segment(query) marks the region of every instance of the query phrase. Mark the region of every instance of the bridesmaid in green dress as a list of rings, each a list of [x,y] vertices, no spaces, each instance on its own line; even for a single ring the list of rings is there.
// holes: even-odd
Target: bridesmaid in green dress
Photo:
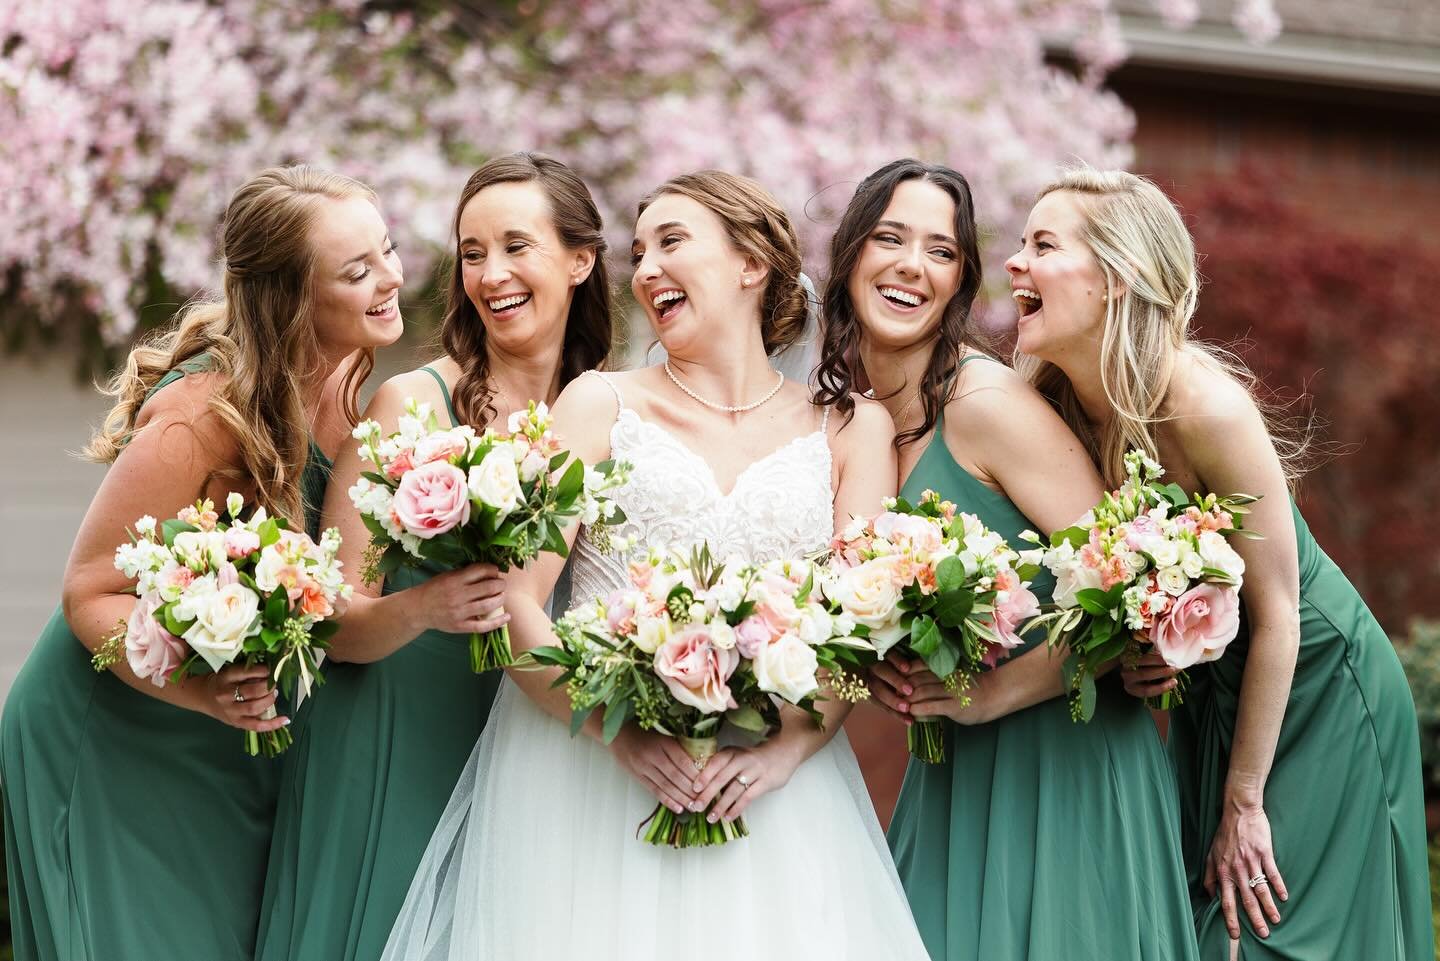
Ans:
[[[111,386],[116,403],[86,454],[112,464],[80,527],[64,577],[62,602],[15,681],[6,702],[0,733],[11,929],[17,961],[107,961],[111,959],[252,959],[278,783],[279,764],[244,754],[237,729],[267,732],[289,721],[259,719],[276,702],[262,668],[232,668],[163,688],[137,678],[124,661],[102,675],[90,668],[91,651],[128,616],[136,600],[111,560],[129,525],[144,514],[165,518],[202,496],[221,504],[232,489],[315,533],[329,465],[324,452],[339,447],[375,347],[395,341],[402,329],[395,298],[402,276],[371,191],[355,181],[310,166],[268,169],[238,189],[227,208],[220,247],[225,263],[223,299],[186,308],[175,329],[134,350]]]
[[[1018,343],[1027,373],[1082,435],[1108,482],[1119,482],[1125,448],[1143,449],[1166,466],[1167,478],[1187,490],[1263,494],[1245,524],[1265,538],[1236,542],[1247,566],[1242,594],[1247,624],[1220,660],[1191,672],[1192,686],[1171,719],[1170,744],[1179,777],[1184,849],[1203,958],[1427,960],[1434,956],[1417,721],[1406,679],[1388,638],[1338,567],[1319,549],[1290,497],[1298,443],[1272,433],[1249,388],[1253,378],[1236,359],[1189,337],[1197,289],[1195,251],[1178,211],[1154,185],[1127,172],[1069,172],[1043,192],[1030,216],[1023,248],[1008,264],[1014,285],[1036,291],[1022,308]],[[1146,695],[1173,687],[1172,673],[1152,657],[1124,677],[1132,694]]]
[[[873,669],[871,687],[878,701],[909,724],[920,718],[946,725],[951,757],[940,765],[910,761],[889,833],[896,864],[927,948],[936,961],[1050,961],[1061,958],[1194,961],[1196,955],[1179,844],[1179,818],[1173,778],[1150,714],[1108,678],[1093,723],[1079,726],[1070,720],[1056,657],[1034,636],[1022,651],[980,677],[965,708],[922,665],[898,657]],[[820,372],[821,400],[838,399],[862,376],[895,416],[904,496],[914,499],[929,488],[1013,540],[1024,528],[1046,531],[1069,525],[1100,497],[1100,480],[1080,443],[1034,389],[1012,370],[971,347],[970,308],[981,281],[971,195],[963,176],[945,167],[901,159],[863,180],[836,232],[825,302],[826,336]],[[1048,579],[1032,586],[1044,600],[1053,584]]]
[[[489,715],[502,671],[476,676],[468,664],[468,634],[504,625],[503,580],[493,565],[476,565],[448,572],[402,569],[370,585],[359,577],[369,536],[347,493],[364,467],[352,442],[339,455],[323,516],[344,535],[342,557],[356,594],[332,646],[325,689],[301,719],[295,745],[285,758],[257,955],[263,961],[372,961],[379,957],[434,829]],[[430,365],[395,377],[380,387],[365,414],[392,432],[408,397],[427,402],[451,423],[505,429],[505,415],[534,399],[552,403],[566,382],[603,362],[610,348],[612,321],[600,215],[585,185],[569,167],[544,155],[520,153],[491,160],[473,174],[460,195],[455,222],[456,259],[440,334],[445,353]]]

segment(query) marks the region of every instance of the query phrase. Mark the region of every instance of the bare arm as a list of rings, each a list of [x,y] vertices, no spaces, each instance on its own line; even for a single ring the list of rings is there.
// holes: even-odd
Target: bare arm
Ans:
[[[338,554],[346,579],[354,588],[352,600],[331,643],[330,655],[334,660],[365,663],[377,661],[400,649],[425,630],[433,629],[456,633],[490,630],[504,624],[504,582],[494,565],[473,565],[436,576],[409,589],[383,596],[383,578],[367,584],[363,580],[364,554],[372,538],[348,493],[363,471],[376,468],[361,458],[358,441],[348,439],[341,443],[327,490],[321,525],[338,527],[343,540]],[[407,398],[430,403],[444,421],[444,400],[434,379],[421,370],[394,377],[381,386],[363,415],[378,422],[386,434],[395,430]]]
[[[158,392],[142,409],[137,432],[107,472],[80,527],[66,567],[62,591],[63,613],[73,633],[93,653],[130,614],[136,602],[132,583],[112,565],[116,546],[128,542],[127,530],[144,514],[164,521],[201,496],[220,504],[236,485],[215,479],[215,474],[239,462],[238,449],[220,420],[207,409],[217,374],[192,374]],[[215,674],[191,677],[179,684],[159,686],[136,676],[123,658],[110,669],[122,681],[143,694],[247,730],[271,731],[289,722],[284,717],[261,722],[257,717],[274,704],[274,692],[265,690],[265,667],[228,667]],[[239,684],[246,701],[234,702],[233,689]]]

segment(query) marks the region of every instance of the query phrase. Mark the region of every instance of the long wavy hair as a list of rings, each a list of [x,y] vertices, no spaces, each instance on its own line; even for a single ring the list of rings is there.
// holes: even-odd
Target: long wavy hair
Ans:
[[[495,416],[486,331],[477,309],[465,291],[459,249],[459,222],[466,205],[485,188],[502,183],[537,182],[548,198],[552,222],[563,244],[571,250],[590,249],[596,254],[593,269],[575,291],[568,314],[562,349],[560,381],[562,387],[589,369],[601,367],[611,351],[613,332],[611,288],[604,256],[607,249],[601,216],[587,186],[567,164],[540,153],[519,152],[491,159],[472,174],[462,190],[454,216],[455,249],[447,286],[445,311],[439,330],[439,347],[462,368],[451,398],[462,422],[480,426]]]
[[[883,216],[898,185],[915,179],[934,184],[951,197],[955,207],[953,230],[960,252],[960,285],[943,311],[930,358],[920,384],[924,420],[916,427],[899,434],[894,441],[897,449],[926,436],[935,426],[947,400],[959,359],[966,346],[976,343],[971,321],[974,302],[983,281],[972,195],[966,178],[950,167],[902,158],[877,169],[859,184],[833,236],[822,304],[823,332],[821,358],[817,370],[817,403],[832,404],[848,417],[855,407],[852,393],[865,378],[859,348],[863,332],[848,286],[870,234]]]
[[[1233,378],[1246,388],[1261,411],[1291,488],[1305,474],[1316,445],[1312,419],[1288,417],[1288,407],[1257,395],[1258,379],[1232,351],[1192,338],[1191,325],[1198,301],[1199,279],[1194,242],[1175,205],[1153,182],[1129,172],[1070,169],[1040,191],[1037,200],[1060,190],[1077,196],[1084,218],[1082,239],[1100,264],[1107,296],[1101,343],[1101,383],[1113,415],[1099,428],[1089,421],[1067,376],[1055,364],[1016,352],[1014,366],[1047,398],[1085,445],[1107,483],[1117,486],[1124,478],[1124,453],[1133,448],[1158,458],[1155,425],[1168,419],[1163,410],[1178,358],[1182,353]]]
[[[809,299],[800,277],[802,264],[800,243],[789,215],[766,189],[751,178],[716,170],[704,170],[671,178],[642,199],[638,206],[637,216],[664,194],[676,194],[690,198],[715,213],[722,222],[733,247],[770,267],[761,303],[761,331],[765,352],[770,356],[797,342],[804,335]]]
[[[115,402],[83,454],[92,460],[112,463],[134,433],[138,411],[155,385],[178,364],[205,352],[211,358],[211,369],[223,376],[207,403],[236,441],[241,462],[215,476],[254,482],[256,500],[270,511],[299,523],[305,510],[299,483],[310,448],[303,387],[322,373],[324,361],[313,323],[316,252],[309,233],[324,200],[376,199],[372,190],[358,181],[311,165],[268,168],[237,189],[224,212],[219,243],[224,270],[221,297],[190,303],[180,311],[174,324],[137,345],[104,390]],[[365,350],[347,375],[342,392],[345,413],[352,423],[358,421],[358,390],[374,364],[373,350]]]

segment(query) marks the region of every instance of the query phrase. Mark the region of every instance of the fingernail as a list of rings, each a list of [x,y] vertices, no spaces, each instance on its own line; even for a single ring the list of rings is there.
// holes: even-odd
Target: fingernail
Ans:
[[[679,814],[683,812],[684,809],[679,805],[673,802],[670,802],[669,806],[673,813]]]
[[[702,783],[697,781],[693,785],[692,790],[697,793],[701,791],[703,786]]]
[[[903,686],[901,693],[907,697],[913,693],[913,688],[908,684]]]
[[[707,816],[707,821],[712,824],[717,822],[718,817],[713,813]]]
[[[699,812],[703,809],[701,804],[700,804],[698,800],[690,802],[689,809],[693,812]]]
[[[909,707],[908,703],[904,702],[899,702],[897,709],[900,711],[905,712],[909,712]]]
[[[291,719],[287,717],[283,719],[282,725],[287,727],[291,725]]]

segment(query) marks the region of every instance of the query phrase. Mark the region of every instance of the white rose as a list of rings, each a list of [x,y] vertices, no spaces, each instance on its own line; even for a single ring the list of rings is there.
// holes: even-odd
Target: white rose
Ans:
[[[825,643],[833,634],[833,619],[828,611],[821,605],[812,603],[806,606],[802,612],[798,628],[800,638],[807,643],[813,645]]]
[[[1205,565],[1203,560],[1198,552],[1191,550],[1187,550],[1182,558],[1180,566],[1187,576],[1193,579],[1199,578]]]
[[[793,633],[786,632],[775,642],[761,646],[752,662],[757,684],[762,691],[777,694],[791,703],[796,703],[819,688],[816,676],[818,661],[813,649]]]
[[[1133,574],[1138,574],[1144,571],[1149,565],[1149,561],[1141,552],[1127,550],[1119,553],[1127,569]]]
[[[716,620],[710,624],[710,637],[716,647],[722,650],[729,650],[735,647],[736,641],[734,630],[724,620]]]
[[[217,671],[236,657],[242,649],[245,639],[257,633],[260,629],[259,598],[253,591],[237,583],[218,589],[209,595],[205,604],[198,610],[196,622],[184,633],[184,638],[212,669]]]
[[[1050,568],[1057,577],[1052,601],[1060,607],[1066,609],[1075,607],[1077,603],[1075,597],[1080,590],[1101,588],[1102,578],[1099,571],[1085,566],[1077,560],[1073,559],[1061,565]]]
[[[469,487],[471,496],[483,504],[496,509],[502,518],[517,508],[521,494],[520,480],[513,454],[506,444],[491,450],[478,466],[471,468],[469,474]]]
[[[1205,566],[1221,570],[1229,577],[1237,581],[1241,579],[1245,569],[1244,559],[1230,546],[1223,534],[1212,531],[1203,531],[1198,536],[1199,554]]]
[[[172,547],[175,557],[196,572],[217,568],[226,562],[227,557],[224,542],[224,534],[220,531],[186,531],[176,535]]]
[[[254,573],[254,577],[257,587],[268,596],[282,585],[288,589],[290,584],[285,581],[294,581],[295,564],[278,549],[280,545],[278,543],[269,546],[262,551]],[[282,580],[283,575],[290,575],[286,580]]]
[[[900,622],[903,613],[898,606],[901,595],[901,586],[896,584],[894,559],[888,558],[876,558],[841,572],[830,586],[831,596],[856,623],[869,628],[872,643],[881,656],[902,639],[906,633]]]
[[[543,454],[532,448],[524,456],[519,466],[519,473],[522,480],[528,483],[534,480],[547,468],[549,461]]]
[[[1189,587],[1190,579],[1182,568],[1178,566],[1171,566],[1160,569],[1156,575],[1157,584],[1162,591],[1171,596],[1177,597],[1184,593]]]
[[[662,614],[655,617],[643,617],[638,619],[635,633],[631,636],[631,641],[638,649],[647,654],[654,654],[657,649],[671,637],[672,628],[668,615]]]
[[[1154,542],[1149,551],[1158,569],[1176,566],[1180,561],[1181,553],[1179,545],[1173,541],[1167,540]]]

